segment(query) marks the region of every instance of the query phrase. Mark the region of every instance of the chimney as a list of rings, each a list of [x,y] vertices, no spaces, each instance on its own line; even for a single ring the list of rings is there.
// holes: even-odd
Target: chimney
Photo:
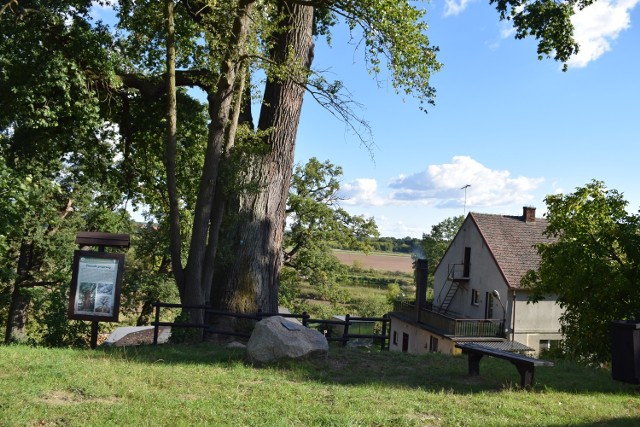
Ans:
[[[428,263],[426,259],[416,259],[413,264],[414,268],[414,275],[416,287],[416,297],[415,302],[416,316],[416,320],[420,319],[419,315],[422,309],[426,308],[427,304],[426,296],[428,281]]]
[[[529,207],[525,206],[524,208],[523,206],[523,221],[526,222],[535,222],[535,214],[536,208],[534,207]]]

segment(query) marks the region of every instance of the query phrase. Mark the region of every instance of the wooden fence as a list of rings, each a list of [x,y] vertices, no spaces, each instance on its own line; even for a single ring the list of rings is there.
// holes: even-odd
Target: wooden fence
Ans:
[[[169,326],[173,328],[196,328],[201,329],[206,333],[250,338],[250,333],[234,332],[215,328],[206,322],[202,324],[183,322],[160,322],[160,313],[162,308],[176,308],[192,310],[204,310],[205,319],[209,316],[222,316],[259,321],[267,317],[276,316],[299,319],[303,326],[307,327],[311,325],[323,327],[322,331],[328,341],[340,341],[345,347],[351,339],[369,339],[380,342],[380,350],[388,350],[389,342],[389,327],[390,319],[386,314],[382,317],[358,317],[346,315],[344,320],[312,319],[305,311],[301,314],[263,312],[259,310],[255,313],[236,313],[217,310],[213,309],[209,306],[193,305],[186,305],[171,303],[163,303],[158,301],[153,304],[155,308],[154,330],[153,344],[158,345],[159,326]],[[350,333],[349,328],[356,322],[381,322],[381,334],[358,334]],[[336,335],[332,334],[332,326],[342,326],[342,334]]]

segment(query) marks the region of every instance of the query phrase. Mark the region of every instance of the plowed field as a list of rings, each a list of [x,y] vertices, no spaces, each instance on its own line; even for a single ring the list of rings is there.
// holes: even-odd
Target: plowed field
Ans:
[[[353,266],[354,261],[358,262],[359,266],[366,269],[372,269],[386,271],[411,273],[413,270],[412,263],[412,259],[410,255],[403,255],[376,253],[372,253],[366,254],[358,252],[334,251],[334,253],[341,263],[346,265]]]

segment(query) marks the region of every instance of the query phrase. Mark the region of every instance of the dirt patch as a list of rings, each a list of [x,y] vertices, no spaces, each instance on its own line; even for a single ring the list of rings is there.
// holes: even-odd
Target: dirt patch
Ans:
[[[366,254],[355,252],[350,252],[334,251],[334,254],[340,261],[343,265],[353,266],[354,262],[360,267],[367,269],[371,269],[385,271],[409,273],[413,272],[413,261],[410,255],[388,255],[377,253]]]
[[[70,405],[84,403],[115,403],[119,399],[113,398],[97,398],[88,396],[81,390],[68,391],[62,390],[55,390],[42,397],[41,400],[50,405]]]

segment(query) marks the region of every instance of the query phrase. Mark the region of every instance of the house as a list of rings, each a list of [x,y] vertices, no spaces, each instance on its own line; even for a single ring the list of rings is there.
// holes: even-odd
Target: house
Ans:
[[[536,303],[528,303],[528,292],[519,285],[526,271],[538,269],[540,259],[534,245],[552,241],[543,234],[548,222],[535,216],[535,208],[524,206],[522,217],[475,213],[469,213],[434,272],[434,284],[433,301],[426,301],[426,283],[427,269],[426,260],[416,260],[416,301],[412,303],[398,303],[391,314],[391,335],[390,350],[414,353],[432,352],[457,353],[455,344],[459,342],[480,342],[484,345],[505,350],[538,354],[557,345],[561,339],[559,320],[562,310],[553,297]]]

